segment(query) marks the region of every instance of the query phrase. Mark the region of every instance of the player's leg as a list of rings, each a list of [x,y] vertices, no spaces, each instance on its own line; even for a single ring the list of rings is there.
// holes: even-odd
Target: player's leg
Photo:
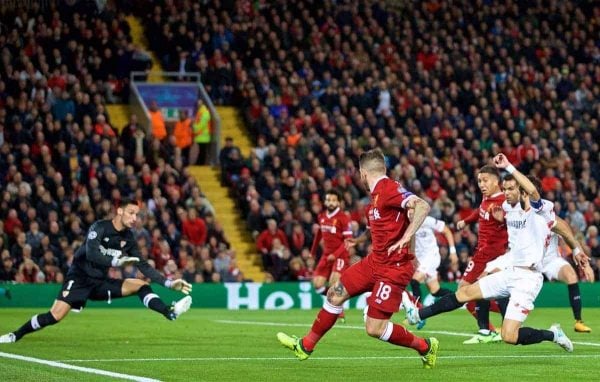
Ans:
[[[383,312],[376,307],[370,306],[365,324],[367,335],[395,345],[414,349],[423,357],[422,360],[425,368],[431,368],[435,365],[439,343],[436,338],[428,338],[426,339],[416,336],[401,325],[395,324],[390,321],[391,313]]]
[[[441,287],[439,282],[436,277],[432,277],[426,281],[426,285],[432,296],[437,297],[435,298],[440,298],[453,293],[452,291],[446,288]]]
[[[411,290],[413,295],[416,300],[420,300],[422,296],[421,295],[421,283],[423,283],[424,282],[426,278],[426,274],[422,272],[418,269],[414,274],[411,281],[410,282]]]
[[[123,297],[137,294],[141,301],[146,307],[159,313],[169,320],[175,320],[181,314],[188,310],[191,303],[191,297],[187,296],[171,306],[164,303],[158,295],[154,293],[150,285],[145,281],[138,279],[129,278],[124,280],[110,280],[103,286],[106,290],[111,292],[113,298]],[[178,308],[178,304],[182,306]],[[115,294],[120,293],[119,296]]]
[[[35,315],[18,329],[16,331],[0,336],[0,343],[10,343],[18,341],[24,336],[35,331],[41,330],[45,327],[53,325],[59,322],[68,314],[72,307],[78,308],[83,306],[91,290],[84,280],[68,279],[63,285],[58,297],[54,302],[50,310],[45,313]]]
[[[332,271],[328,282],[330,286],[331,285],[336,285],[336,283],[340,280],[341,276],[341,272],[344,268],[343,265],[341,269],[340,267],[340,271],[334,270]],[[342,311],[338,316],[338,320],[339,318],[342,323],[345,323],[345,314],[343,310]],[[341,259],[336,259],[336,261],[340,260]]]
[[[560,266],[555,278],[555,272],[553,269],[547,276],[552,279],[556,279],[567,284],[570,304],[573,312],[573,315],[576,321],[573,329],[577,332],[591,332],[591,328],[584,324],[582,320],[582,309],[580,289],[578,283],[578,278],[576,273],[572,266],[563,259],[558,258],[553,262],[561,263],[554,266],[556,267]]]
[[[328,261],[327,260],[327,256],[322,255],[315,269],[313,280],[313,286],[316,293],[321,294],[325,296],[327,295],[327,287],[333,285],[333,283],[326,284],[331,275],[333,268],[333,263]]]
[[[327,298],[313,323],[309,332],[302,338],[291,336],[281,332],[277,334],[278,340],[286,347],[293,351],[300,360],[304,360],[308,358],[321,338],[334,326],[339,315],[343,311],[342,306],[345,301],[351,297],[367,291],[371,290],[372,286],[371,268],[369,267],[367,260],[362,260],[349,268],[343,273],[339,281],[330,287],[328,291]]]

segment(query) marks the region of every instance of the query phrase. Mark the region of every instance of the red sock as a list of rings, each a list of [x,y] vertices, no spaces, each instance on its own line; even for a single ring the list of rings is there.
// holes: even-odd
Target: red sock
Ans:
[[[381,340],[386,341],[395,345],[412,348],[416,350],[421,354],[427,352],[429,346],[425,339],[418,337],[414,335],[401,325],[395,324],[388,322],[387,327],[384,333],[380,338]]]
[[[302,345],[305,350],[309,352],[313,350],[316,344],[326,332],[334,326],[339,315],[342,311],[342,307],[335,306],[326,301],[323,306],[323,307],[319,312],[312,326],[310,331],[302,340]]]
[[[500,307],[496,301],[497,300],[490,300],[490,311],[493,312],[497,313],[501,313]]]

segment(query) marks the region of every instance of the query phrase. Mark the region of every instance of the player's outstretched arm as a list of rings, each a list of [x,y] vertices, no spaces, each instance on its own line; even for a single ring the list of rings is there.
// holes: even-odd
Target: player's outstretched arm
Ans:
[[[551,230],[561,236],[567,245],[571,248],[575,262],[580,266],[586,266],[589,262],[589,258],[581,248],[579,243],[576,239],[571,229],[567,223],[561,218],[557,216],[556,219],[556,224]]]
[[[401,239],[393,245],[388,248],[388,255],[399,250],[407,245],[413,237],[414,235],[430,212],[430,205],[422,199],[416,196],[412,196],[406,201],[405,209],[413,209],[414,211],[412,219]]]
[[[537,201],[541,199],[541,196],[538,191],[534,184],[523,174],[510,163],[505,155],[501,153],[497,155],[492,159],[496,167],[504,170],[513,175],[518,184],[525,190],[530,197],[532,201]]]

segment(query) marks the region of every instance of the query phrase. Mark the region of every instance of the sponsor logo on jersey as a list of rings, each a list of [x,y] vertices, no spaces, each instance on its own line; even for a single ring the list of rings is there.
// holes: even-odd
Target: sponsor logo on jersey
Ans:
[[[524,229],[526,226],[526,219],[524,220],[510,220],[506,222],[506,225],[513,228],[518,229]]]
[[[100,244],[99,249],[103,256],[119,257],[122,255],[122,251],[118,249],[106,248],[101,245]]]

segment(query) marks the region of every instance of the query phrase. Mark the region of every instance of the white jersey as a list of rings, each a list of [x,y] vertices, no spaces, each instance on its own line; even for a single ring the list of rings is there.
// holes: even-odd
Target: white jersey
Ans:
[[[540,199],[540,201],[531,203],[532,207],[536,213],[543,217],[547,222],[554,222],[556,219],[556,215],[554,209],[554,205],[551,201],[544,199]],[[544,263],[551,261],[554,258],[560,256],[558,248],[559,235],[553,232],[552,232],[547,250],[544,259]]]
[[[531,267],[539,271],[542,269],[542,261],[550,239],[551,229],[554,225],[555,221],[548,222],[531,208],[527,211],[524,211],[518,202],[515,206],[511,206],[508,202],[504,202],[502,206],[505,212],[506,225],[508,232],[510,253],[513,266]]]
[[[420,227],[415,234],[415,254],[418,259],[422,259],[430,255],[439,255],[439,248],[435,234],[443,232],[445,227],[445,223],[432,217],[427,216]]]

